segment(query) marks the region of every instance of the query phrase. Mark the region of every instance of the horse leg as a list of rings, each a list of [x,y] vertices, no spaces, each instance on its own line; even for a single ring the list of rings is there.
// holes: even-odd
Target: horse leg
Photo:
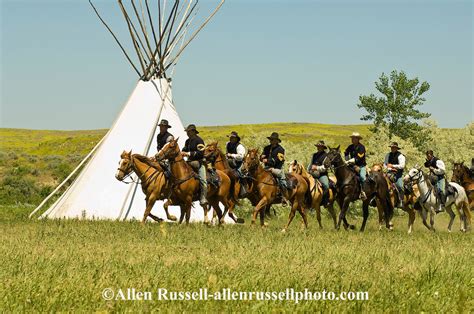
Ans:
[[[331,203],[327,206],[327,209],[330,214],[333,221],[334,227],[336,230],[337,226],[337,221],[334,205],[335,204]]]
[[[434,233],[435,232],[434,223],[434,219],[435,215],[434,208],[430,210],[430,221],[431,229]]]
[[[455,219],[455,215],[456,216],[452,209],[452,206],[450,205],[445,207],[446,211],[449,215],[450,216],[450,220],[448,226],[448,232],[451,232],[453,223]],[[461,219],[462,221],[462,216]]]
[[[183,205],[180,205],[180,209],[181,211],[180,216],[179,223],[180,225],[183,221],[185,217],[186,211],[186,207],[183,203]]]
[[[255,224],[257,218],[257,214],[259,214],[261,210],[267,206],[267,201],[266,197],[263,197],[258,203],[255,207],[252,217],[252,219],[251,223],[254,224]],[[263,226],[264,224],[264,220],[262,223],[262,215],[260,214],[261,225]]]
[[[221,209],[220,210],[219,201],[217,200],[210,200],[210,202],[209,202],[212,208],[213,208],[214,214],[217,214],[218,222],[219,224],[223,224],[224,222],[224,221]],[[226,209],[228,205],[226,204],[224,204],[224,205]]]
[[[378,215],[379,231],[383,230],[382,229],[383,224],[384,220],[384,212],[383,208],[379,199],[377,197],[376,203],[377,207]]]
[[[192,200],[186,203],[186,209],[185,213],[186,219],[186,224],[189,224],[190,220],[191,213],[192,201]],[[204,206],[207,207],[207,205]]]
[[[146,208],[141,222],[143,225],[146,223],[146,219],[147,219],[151,212],[151,210],[155,202],[155,198],[147,198],[146,204]]]
[[[427,210],[424,206],[421,211],[423,223],[426,228],[428,228],[428,230],[431,230],[431,227],[428,225],[427,220],[427,214],[428,216]]]
[[[169,205],[172,205],[172,201],[168,199],[164,204],[163,206],[168,220],[172,221],[176,221],[177,219],[177,217],[169,213]]]
[[[299,212],[302,217],[304,224],[306,230],[308,227],[308,223],[307,219],[306,210],[303,206],[299,206],[298,209]],[[304,204],[304,198],[302,198],[301,203],[302,204]]]
[[[369,214],[369,204],[370,200],[367,200],[363,201],[363,207],[362,205],[363,213],[363,221],[360,230],[360,232],[363,232],[365,229],[366,224]]]
[[[409,208],[407,209],[409,217],[408,220],[408,233],[411,234],[413,230],[413,225],[415,220],[416,214],[415,209],[413,208]]]
[[[323,229],[321,215],[321,210],[320,201],[315,207],[316,215],[320,230],[321,229]]]
[[[346,219],[346,212],[349,206],[350,202],[347,197],[346,197],[341,207],[341,211],[339,215],[339,218],[337,226],[337,230],[339,230],[340,229],[341,221],[344,221],[344,227],[347,231],[349,225]]]
[[[295,200],[292,205],[290,211],[288,221],[286,225],[282,230],[282,232],[286,232],[294,217],[298,206],[298,202]]]

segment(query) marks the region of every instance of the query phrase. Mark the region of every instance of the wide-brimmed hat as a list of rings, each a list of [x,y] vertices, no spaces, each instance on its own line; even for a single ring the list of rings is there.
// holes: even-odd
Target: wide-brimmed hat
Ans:
[[[362,139],[362,135],[361,137],[360,133],[356,132],[353,132],[351,136],[350,134],[350,138],[357,138]]]
[[[237,138],[238,141],[242,140],[241,139],[236,131],[232,131],[230,135],[228,135],[226,136],[230,138],[234,137]]]
[[[168,128],[172,128],[171,124],[170,126],[168,120],[164,119],[162,119],[158,125],[161,126],[166,126]]]
[[[392,143],[388,146],[392,148],[392,147],[396,147],[397,149],[401,149],[401,147],[399,147],[397,142],[391,142]]]
[[[189,124],[184,131],[186,132],[191,131],[195,131],[196,134],[199,134],[199,131],[197,130],[195,125],[193,124]]]
[[[279,139],[279,134],[277,132],[273,132],[269,137],[266,138],[270,140],[271,140],[275,139],[279,141],[280,143],[281,141],[280,137]]]
[[[321,141],[317,141],[319,142],[314,145],[317,147],[324,147],[322,148],[327,149],[327,146],[326,146],[324,141],[323,140],[319,140]]]

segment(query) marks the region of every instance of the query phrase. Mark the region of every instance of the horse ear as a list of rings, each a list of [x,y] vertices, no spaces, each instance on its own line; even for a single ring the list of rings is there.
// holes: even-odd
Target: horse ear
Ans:
[[[464,161],[463,161],[459,164],[462,166],[464,166]]]
[[[294,164],[297,165],[298,164],[297,160],[294,160]]]
[[[174,141],[177,143],[179,139],[179,137],[177,137]]]
[[[329,146],[327,146],[329,150],[333,149],[328,145]]]
[[[336,148],[336,149],[339,153],[340,149],[340,145],[339,144]]]

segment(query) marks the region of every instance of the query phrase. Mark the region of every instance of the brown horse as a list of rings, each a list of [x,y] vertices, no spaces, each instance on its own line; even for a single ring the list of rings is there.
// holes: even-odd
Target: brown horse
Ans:
[[[461,185],[465,190],[469,200],[469,207],[471,211],[474,210],[474,179],[471,177],[470,170],[462,161],[461,163],[454,163],[453,171],[453,175],[451,181],[455,182]]]
[[[116,178],[117,180],[121,181],[130,176],[132,172],[136,173],[141,182],[142,190],[146,197],[146,207],[142,221],[143,225],[146,221],[147,217],[149,217],[156,221],[161,221],[163,220],[151,214],[151,210],[157,200],[162,200],[166,199],[169,192],[169,188],[161,166],[148,157],[130,152],[123,151],[120,157],[121,159]],[[164,207],[167,218],[172,221],[176,221],[178,219],[174,216],[169,214],[167,205]]]
[[[179,221],[181,223],[186,215],[186,223],[189,223],[192,203],[198,199],[199,189],[199,179],[196,174],[183,158],[176,139],[165,145],[158,153],[155,158],[160,161],[166,159],[170,161],[171,175],[171,200],[173,204],[178,204],[181,208],[181,216]],[[218,203],[221,202],[227,211],[230,205],[229,200],[233,197],[230,192],[231,186],[231,180],[223,171],[216,170],[219,180],[219,186],[209,185],[207,199],[214,210],[217,214],[220,224],[222,221],[222,213]],[[209,207],[204,204],[204,223],[209,224],[208,213]]]
[[[264,169],[259,160],[259,153],[258,149],[249,149],[242,166],[242,172],[251,178],[252,182],[249,187],[249,193],[250,199],[257,200],[252,218],[252,224],[255,224],[258,214],[260,217],[260,223],[262,227],[265,226],[264,217],[265,219],[265,209],[270,205],[277,203],[281,201],[278,197],[279,187],[277,181],[270,172]],[[307,205],[305,201],[305,196],[309,189],[308,184],[302,176],[296,175],[287,176],[288,184],[288,189],[281,194],[291,203],[291,208],[288,222],[282,231],[286,231],[294,218],[296,211],[302,216],[305,227],[308,227],[306,212]]]
[[[404,190],[402,210],[408,213],[408,233],[411,234],[413,230],[413,227],[416,216],[416,211],[421,209],[418,199],[420,195],[418,188],[416,184],[405,184]],[[391,205],[395,208],[397,201],[397,196],[394,185],[390,180],[387,175],[383,174],[386,180],[389,187]],[[383,210],[377,201],[377,206],[379,213],[379,228],[381,228],[383,223]],[[370,170],[373,172],[383,172],[383,164],[374,164]]]
[[[233,194],[233,198],[229,200],[230,204],[228,211],[228,215],[237,223],[244,223],[244,220],[235,216],[233,212],[236,204],[234,200],[238,200],[240,195],[241,187],[241,183],[239,179],[238,175],[235,170],[231,168],[225,155],[222,151],[218,146],[218,142],[216,141],[210,143],[206,145],[204,152],[204,156],[207,162],[210,162],[214,168],[223,172],[230,178],[231,182],[231,194]],[[227,213],[227,209],[226,208],[223,214],[223,219]]]
[[[314,177],[309,174],[302,164],[297,162],[297,160],[295,160],[290,163],[289,168],[289,173],[301,175],[308,182],[310,191],[310,196],[311,198],[309,208],[315,209],[319,226],[321,229],[323,228],[321,220],[321,203],[323,196],[323,190],[321,184]],[[335,214],[334,203],[336,196],[336,189],[329,189],[329,199],[327,205],[325,206],[333,219],[334,227],[335,228],[337,227],[336,212]]]
[[[390,185],[383,173],[379,171],[371,171],[367,176],[366,181],[364,184],[363,189],[367,197],[367,200],[363,202],[363,222],[361,227],[361,231],[364,231],[369,211],[369,207],[372,199],[375,199],[376,206],[378,210],[380,229],[384,220],[387,228],[392,230],[394,225],[390,222],[393,216],[394,206],[394,199],[391,197],[389,189]]]

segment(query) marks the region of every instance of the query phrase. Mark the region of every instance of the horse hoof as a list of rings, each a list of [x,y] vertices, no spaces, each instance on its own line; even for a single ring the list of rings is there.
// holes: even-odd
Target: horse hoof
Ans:
[[[283,228],[281,231],[282,233],[286,233],[287,232],[286,228]]]
[[[177,221],[177,217],[173,215],[171,215],[167,218],[171,221]]]
[[[246,221],[242,218],[237,218],[237,219],[236,223],[240,224],[244,224],[245,222]]]
[[[351,230],[355,230],[356,229],[355,225],[349,225],[349,229]]]

